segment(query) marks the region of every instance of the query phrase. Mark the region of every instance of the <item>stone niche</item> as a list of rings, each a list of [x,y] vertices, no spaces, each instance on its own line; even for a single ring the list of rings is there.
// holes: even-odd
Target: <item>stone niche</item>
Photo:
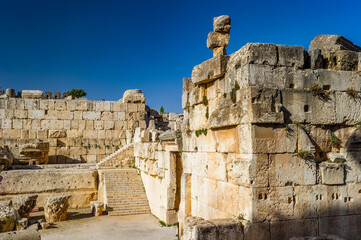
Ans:
[[[26,165],[26,164],[30,165],[39,164],[43,164],[48,163],[49,149],[49,142],[36,142],[38,143],[33,143],[25,144],[20,147],[20,152],[19,163],[22,164]]]

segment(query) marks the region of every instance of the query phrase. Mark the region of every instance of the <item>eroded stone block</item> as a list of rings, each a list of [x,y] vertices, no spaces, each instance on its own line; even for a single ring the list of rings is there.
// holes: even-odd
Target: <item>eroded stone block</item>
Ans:
[[[222,77],[225,73],[227,62],[229,58],[228,56],[223,56],[219,55],[204,62],[194,67],[192,73],[192,82],[195,84],[201,84],[210,82],[218,78]]]

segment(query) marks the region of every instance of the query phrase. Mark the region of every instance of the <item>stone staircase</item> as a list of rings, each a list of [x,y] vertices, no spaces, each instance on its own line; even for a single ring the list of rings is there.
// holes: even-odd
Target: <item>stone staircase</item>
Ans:
[[[107,198],[107,207],[109,215],[126,215],[143,214],[150,213],[149,205],[145,191],[143,185],[142,180],[136,169],[114,169],[110,170],[105,170],[104,173],[105,190]]]
[[[97,168],[104,167],[115,167],[119,165],[122,167],[130,167],[134,165],[134,147],[133,143],[131,143],[124,146],[108,156],[104,158],[104,159],[97,163]]]

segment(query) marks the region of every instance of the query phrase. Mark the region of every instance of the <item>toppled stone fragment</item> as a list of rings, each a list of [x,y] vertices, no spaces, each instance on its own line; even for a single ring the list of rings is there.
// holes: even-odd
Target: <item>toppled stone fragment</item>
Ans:
[[[28,218],[19,218],[18,220],[17,218],[16,225],[16,230],[25,230],[28,226]]]
[[[307,57],[307,53],[305,49],[303,47],[299,46],[279,45],[277,45],[279,58],[279,65],[281,66],[292,67],[294,66],[300,69],[304,68]]]
[[[8,146],[1,147],[0,145],[0,170],[2,166],[5,171],[7,169],[12,165],[14,158],[9,149]]]
[[[323,184],[328,185],[340,185],[344,184],[345,180],[345,173],[344,166],[337,163],[322,162],[320,165],[321,179]]]
[[[310,50],[317,49],[315,48],[321,49],[322,52],[331,51],[345,50],[349,50],[359,52],[361,52],[361,47],[358,46],[354,44],[350,41],[342,36],[338,35],[319,35],[312,40],[310,44],[309,49]]]
[[[124,92],[123,97],[122,99],[123,103],[145,103],[145,97],[141,90],[139,89],[132,89]]]
[[[18,214],[16,210],[12,207],[8,206],[0,206],[0,232],[6,232],[11,231],[14,229],[16,222],[17,217],[18,219]]]
[[[27,99],[42,99],[43,97],[43,91],[37,90],[23,90],[22,93],[22,98]]]
[[[21,218],[29,218],[29,215],[36,204],[36,202],[38,195],[18,195],[14,197],[13,202],[13,206],[18,212]]]
[[[104,208],[104,204],[102,202],[98,201],[92,201],[90,202],[92,214],[95,216],[101,216],[103,213]]]
[[[225,73],[227,62],[229,58],[228,56],[217,56],[215,57],[210,59],[194,67],[192,73],[192,82],[197,85],[210,82],[218,78],[222,77]]]
[[[45,218],[47,222],[52,223],[66,220],[67,218],[67,212],[69,205],[68,199],[70,198],[70,195],[52,195],[54,196],[49,196],[45,199],[44,206],[44,212]]]
[[[20,148],[20,156],[19,160],[20,164],[31,164],[31,162],[37,162],[37,161],[42,164],[48,162],[49,144],[48,142],[36,142],[38,143],[26,144],[22,145]]]

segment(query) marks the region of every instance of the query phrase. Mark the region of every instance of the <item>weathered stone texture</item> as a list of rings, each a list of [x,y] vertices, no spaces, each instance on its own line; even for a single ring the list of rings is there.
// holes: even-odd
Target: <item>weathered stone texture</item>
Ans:
[[[52,223],[61,221],[65,221],[67,218],[67,210],[69,206],[68,200],[70,197],[70,195],[52,195],[54,196],[49,196],[45,199],[44,206],[44,212],[45,218],[47,222]]]

